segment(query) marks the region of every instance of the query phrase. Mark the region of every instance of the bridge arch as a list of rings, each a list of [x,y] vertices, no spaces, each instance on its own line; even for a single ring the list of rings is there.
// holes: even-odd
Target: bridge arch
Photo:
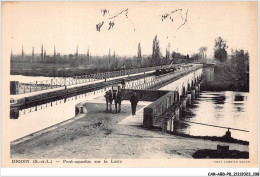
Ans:
[[[202,76],[202,69],[196,71],[197,76],[197,80],[200,80]]]

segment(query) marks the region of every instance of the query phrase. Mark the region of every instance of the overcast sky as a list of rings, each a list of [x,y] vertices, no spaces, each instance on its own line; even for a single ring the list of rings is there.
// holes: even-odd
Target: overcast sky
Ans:
[[[41,43],[46,49],[48,54],[52,54],[54,45],[56,46],[56,51],[64,54],[71,53],[75,53],[77,44],[79,49],[79,53],[87,53],[88,46],[92,55],[100,55],[107,54],[110,47],[113,53],[114,49],[118,55],[137,55],[137,48],[140,41],[143,55],[151,54],[152,50],[152,42],[155,35],[158,35],[159,40],[162,53],[164,55],[168,43],[171,43],[171,53],[173,50],[185,54],[191,54],[198,51],[198,48],[204,46],[208,47],[208,55],[213,55],[214,39],[220,36],[226,40],[229,48],[237,49],[241,48],[250,51],[252,46],[257,38],[257,6],[256,2],[185,2],[88,2],[4,2],[2,9],[3,18],[2,19],[3,45],[10,51],[12,47],[14,53],[20,53],[22,44],[26,53],[31,53],[33,45],[35,48],[35,53],[40,53]],[[109,15],[103,16],[100,9],[108,9],[111,15],[119,12],[123,9],[128,9],[128,19],[124,13],[115,18],[115,24],[112,30],[108,30],[108,21],[103,25],[99,33],[96,29],[96,24],[100,22]],[[177,9],[182,9],[182,12],[174,13],[172,17],[174,22],[169,19],[162,21],[161,15]],[[181,14],[184,18],[187,11],[187,24],[176,30],[183,22]]]

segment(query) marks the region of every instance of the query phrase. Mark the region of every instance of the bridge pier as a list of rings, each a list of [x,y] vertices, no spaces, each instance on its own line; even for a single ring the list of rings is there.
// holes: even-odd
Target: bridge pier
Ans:
[[[177,106],[175,109],[175,119],[173,120],[178,121],[180,117],[180,108]]]
[[[191,92],[189,90],[187,93],[187,105],[190,106],[192,104],[191,99]]]
[[[198,83],[197,85],[196,83],[195,88],[195,97],[196,99],[199,95]]]
[[[194,99],[195,101],[195,88],[192,88],[191,91],[191,103]]]
[[[199,81],[198,86],[198,94],[200,94],[201,90],[200,89],[201,83]]]
[[[183,96],[181,100],[181,109],[184,111],[186,108],[187,101],[187,97]]]
[[[166,127],[166,131],[170,131],[171,127],[171,120],[170,118],[167,122]]]
[[[171,120],[171,125],[170,132],[173,132],[174,130],[174,118],[175,120],[174,116]]]
[[[174,117],[173,117],[167,121],[167,126],[166,130],[169,132],[173,132],[174,130]]]

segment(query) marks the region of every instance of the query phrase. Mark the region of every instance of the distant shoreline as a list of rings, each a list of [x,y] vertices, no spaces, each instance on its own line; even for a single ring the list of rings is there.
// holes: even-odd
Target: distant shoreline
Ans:
[[[201,91],[234,91],[245,92],[249,92],[249,88],[247,87],[235,86],[237,85],[233,82],[224,82],[218,81],[214,81],[212,82],[202,83],[201,87]]]

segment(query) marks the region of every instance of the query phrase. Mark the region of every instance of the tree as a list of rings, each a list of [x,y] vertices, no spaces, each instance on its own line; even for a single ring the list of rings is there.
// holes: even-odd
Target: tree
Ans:
[[[43,45],[42,43],[41,50],[41,59],[43,62],[44,56],[43,49]]]
[[[89,48],[88,47],[87,56],[87,62],[89,62],[90,58]]]
[[[21,52],[22,61],[24,61],[24,50],[22,45],[22,54]]]
[[[118,60],[116,58],[116,54],[114,49],[113,58],[113,68],[115,68],[113,69],[118,68]]]
[[[111,57],[110,59],[111,56],[110,51],[110,47],[109,49],[108,62],[110,68]]]
[[[196,53],[194,53],[193,55],[192,53],[191,59],[193,62],[198,61],[200,57],[200,55]]]
[[[156,35],[153,41],[153,45],[152,58],[153,65],[158,65],[156,66],[160,65],[161,52],[160,51],[159,42],[157,38],[157,35]]]
[[[188,56],[186,55],[184,55],[180,53],[173,51],[171,55],[172,55],[172,59],[176,61],[174,62],[177,62],[177,60],[188,59]]]
[[[169,42],[166,49],[166,58],[165,56],[167,63],[170,59],[170,48],[171,46]]]
[[[53,59],[54,57],[54,62],[56,62],[56,49],[54,45],[54,52]]]
[[[181,54],[174,51],[173,50],[172,55],[173,60],[176,60],[181,58]]]
[[[45,61],[47,56],[46,53],[46,49],[44,49],[44,53],[43,58]]]
[[[214,54],[215,58],[221,62],[223,62],[227,60],[227,52],[226,50],[228,47],[225,40],[220,37],[219,36],[216,40],[215,38]]]
[[[141,46],[139,42],[138,44],[138,53],[137,57],[139,65],[141,66],[142,64],[142,59],[141,50]]]
[[[13,56],[12,47],[11,49],[11,53],[10,58],[11,62],[13,62]]]
[[[168,61],[170,58],[170,53],[168,49],[166,47],[166,60]]]
[[[116,60],[116,57],[115,50],[114,51],[113,58],[113,62],[117,61]]]
[[[249,72],[249,56],[248,52],[246,52],[243,50],[235,50],[235,52],[233,52],[231,56],[231,60],[233,64],[236,69],[237,80],[238,79],[242,79],[244,78],[246,73]]]
[[[31,62],[34,61],[34,47],[33,45],[32,52],[32,57]]]
[[[207,47],[200,47],[199,50],[199,54],[201,57],[202,58],[206,59],[204,58],[206,58]]]
[[[70,61],[73,62],[71,61],[75,59],[74,58],[73,54],[69,54],[68,56]]]

